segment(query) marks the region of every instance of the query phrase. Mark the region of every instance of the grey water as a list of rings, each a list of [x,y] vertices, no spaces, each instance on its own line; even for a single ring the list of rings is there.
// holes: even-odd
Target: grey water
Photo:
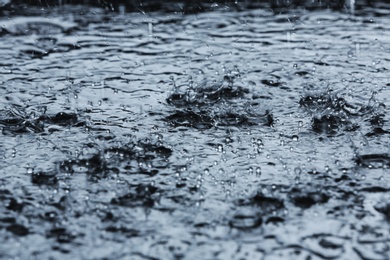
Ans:
[[[4,10],[0,19],[0,258],[5,259],[358,259],[390,259],[390,164],[388,108],[390,104],[389,64],[390,58],[390,5],[383,5],[353,9],[320,8],[311,10],[301,7],[279,10],[268,8],[234,8],[218,3],[205,12],[127,11],[123,8],[118,12],[84,5],[42,7],[29,6],[20,12]]]

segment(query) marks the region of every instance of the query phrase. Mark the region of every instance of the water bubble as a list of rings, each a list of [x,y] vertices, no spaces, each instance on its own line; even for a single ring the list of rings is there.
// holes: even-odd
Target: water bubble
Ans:
[[[27,167],[27,174],[33,174],[34,172],[34,168],[29,167],[28,169]]]
[[[293,135],[292,137],[293,141],[298,141],[299,139],[300,138],[296,135]]]

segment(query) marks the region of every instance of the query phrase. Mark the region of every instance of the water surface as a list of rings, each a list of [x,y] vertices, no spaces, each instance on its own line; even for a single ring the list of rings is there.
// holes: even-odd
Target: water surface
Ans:
[[[25,15],[4,12],[1,18],[0,123],[2,130],[0,141],[0,234],[0,257],[5,258],[47,258],[213,259],[390,259],[389,125],[387,111],[390,104],[389,61],[389,6],[358,9],[353,16],[346,10],[321,9],[308,11],[301,7],[279,12],[269,8],[232,10],[219,5],[206,12],[184,14],[179,12],[113,12],[85,6],[64,6],[57,8],[31,8]]]

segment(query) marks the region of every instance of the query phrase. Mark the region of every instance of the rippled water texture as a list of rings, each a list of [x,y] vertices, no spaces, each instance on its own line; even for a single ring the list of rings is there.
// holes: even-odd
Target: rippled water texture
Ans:
[[[84,6],[36,9],[30,6],[25,16],[4,11],[1,18],[0,79],[0,257],[26,259],[33,255],[38,259],[59,258],[104,259],[390,259],[390,162],[388,109],[390,105],[389,58],[390,40],[389,6],[364,8],[351,15],[348,10],[334,11],[326,9],[307,11],[301,7],[274,13],[270,8],[233,10],[221,5],[209,11],[192,14],[169,12],[111,12]]]

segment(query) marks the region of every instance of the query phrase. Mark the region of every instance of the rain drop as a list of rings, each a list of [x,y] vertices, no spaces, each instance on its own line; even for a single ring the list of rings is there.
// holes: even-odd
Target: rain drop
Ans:
[[[301,173],[301,168],[300,167],[296,167],[294,170],[294,172],[296,175],[300,175]]]
[[[257,167],[256,170],[256,176],[259,176],[257,177],[261,176],[261,167]]]

